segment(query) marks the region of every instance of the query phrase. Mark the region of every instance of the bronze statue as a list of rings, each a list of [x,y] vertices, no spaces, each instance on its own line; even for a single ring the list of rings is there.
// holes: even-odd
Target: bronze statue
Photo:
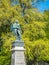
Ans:
[[[12,23],[12,27],[11,27],[13,32],[14,32],[15,35],[17,40],[21,40],[21,31],[20,26],[18,22],[18,21],[17,19],[14,23],[13,25]]]

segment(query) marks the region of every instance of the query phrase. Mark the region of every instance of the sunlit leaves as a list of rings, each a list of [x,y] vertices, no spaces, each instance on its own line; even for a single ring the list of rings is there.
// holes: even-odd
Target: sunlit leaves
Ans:
[[[48,61],[49,59],[49,44],[48,46],[49,42],[48,40],[44,40],[40,39],[32,42],[28,42],[27,41],[26,46],[27,51],[26,49],[27,53],[26,51],[27,54],[25,55],[27,55],[28,59],[36,61]],[[27,45],[27,43],[28,43],[30,44]],[[31,55],[30,56],[30,54],[31,54]]]

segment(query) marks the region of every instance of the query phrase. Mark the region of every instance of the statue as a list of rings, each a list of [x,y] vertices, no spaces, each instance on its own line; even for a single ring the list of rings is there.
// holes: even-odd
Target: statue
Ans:
[[[12,23],[11,29],[12,27],[12,31],[13,31],[15,35],[17,40],[21,40],[21,31],[20,26],[18,22],[18,21],[17,19],[14,23],[13,25]]]

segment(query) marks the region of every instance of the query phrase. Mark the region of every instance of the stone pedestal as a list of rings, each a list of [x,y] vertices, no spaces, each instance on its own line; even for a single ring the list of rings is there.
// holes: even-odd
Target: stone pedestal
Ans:
[[[16,40],[16,41],[12,43],[12,60],[11,58],[12,62],[11,60],[11,65],[26,65],[25,61],[24,50],[25,52],[24,46],[24,42],[20,40]]]

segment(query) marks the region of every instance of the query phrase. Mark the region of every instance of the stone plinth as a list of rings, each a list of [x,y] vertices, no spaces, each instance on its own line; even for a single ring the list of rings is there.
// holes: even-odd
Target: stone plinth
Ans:
[[[12,44],[12,48],[15,47],[24,47],[24,41],[20,40],[15,40]]]
[[[24,50],[25,52],[24,46],[24,42],[19,40],[18,42],[18,40],[12,43],[12,60],[11,58],[12,62],[11,60],[11,65],[26,65],[25,61]]]

